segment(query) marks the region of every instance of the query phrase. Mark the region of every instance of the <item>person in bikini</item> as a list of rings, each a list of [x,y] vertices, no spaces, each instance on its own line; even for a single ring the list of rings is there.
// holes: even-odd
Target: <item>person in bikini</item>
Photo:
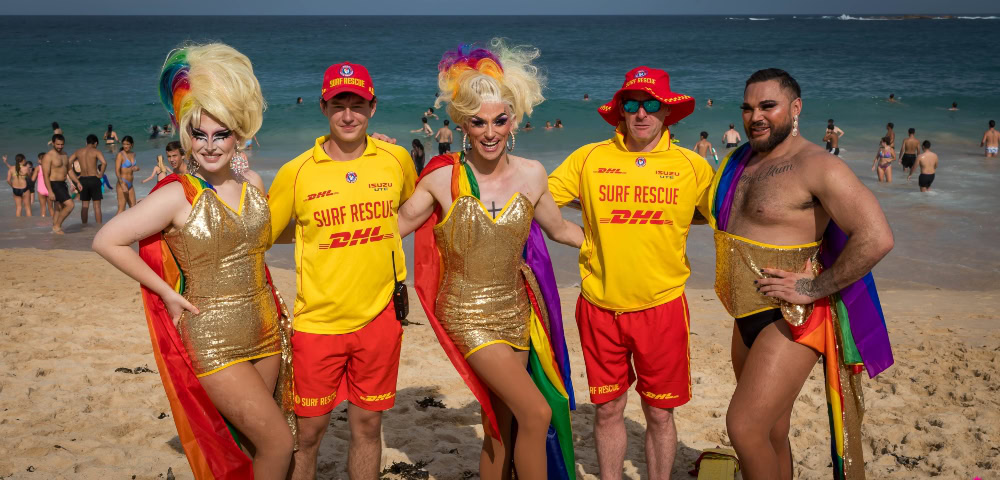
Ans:
[[[9,186],[11,186],[15,203],[16,217],[22,216],[22,210],[26,210],[26,216],[32,217],[30,198],[28,195],[28,184],[30,183],[31,169],[27,165],[25,156],[19,153],[15,155],[15,164],[10,166],[7,162],[7,155],[3,155],[2,160],[8,167],[8,171],[6,179]]]
[[[880,145],[873,162],[872,171],[877,171],[878,181],[892,183],[892,163],[896,157],[895,152],[891,144],[891,138],[885,135],[880,141]]]
[[[920,149],[920,142],[915,136],[915,128],[908,128],[908,137],[902,142],[901,151],[900,163],[905,173],[907,173],[907,181],[912,174],[914,165],[915,162]]]
[[[114,130],[112,124],[108,124],[106,132],[104,134],[104,138],[108,151],[115,154],[115,147],[119,140],[117,134]]]
[[[80,169],[79,183],[83,187],[80,191],[81,211],[81,220],[83,224],[88,223],[88,214],[91,200],[94,204],[94,216],[97,224],[102,224],[101,202],[103,198],[103,191],[101,178],[106,170],[107,164],[103,155],[97,148],[98,140],[97,135],[89,134],[86,139],[87,145],[73,153],[70,158],[70,162],[78,164]]]
[[[118,209],[117,213],[122,213],[128,207],[134,206],[136,201],[135,192],[133,185],[134,172],[139,170],[136,160],[135,154],[132,150],[134,142],[131,136],[126,135],[121,142],[121,151],[117,154],[115,171],[118,178],[116,188],[118,204]]]

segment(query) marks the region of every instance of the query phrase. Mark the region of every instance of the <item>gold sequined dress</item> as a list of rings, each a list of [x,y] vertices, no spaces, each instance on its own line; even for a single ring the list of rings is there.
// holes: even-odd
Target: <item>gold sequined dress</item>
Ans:
[[[270,235],[270,214],[266,198],[254,187],[244,183],[239,207],[235,211],[221,200],[212,189],[203,190],[193,202],[191,213],[183,227],[163,236],[184,275],[185,287],[182,295],[199,310],[198,315],[185,311],[178,325],[179,334],[197,375],[205,376],[237,363],[281,353],[282,347],[279,329],[279,314],[265,271],[265,257]]]
[[[521,255],[529,235],[535,208],[523,194],[516,193],[495,219],[491,218],[480,201],[472,196],[461,196],[456,199],[445,219],[434,227],[434,234],[442,261],[442,277],[435,307],[435,313],[448,335],[466,358],[479,349],[492,344],[503,343],[520,350],[529,349],[529,322],[532,308],[525,288],[525,263]]]

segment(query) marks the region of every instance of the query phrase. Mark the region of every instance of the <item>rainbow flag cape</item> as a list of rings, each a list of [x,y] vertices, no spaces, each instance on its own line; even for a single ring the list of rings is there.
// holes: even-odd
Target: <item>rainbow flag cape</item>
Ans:
[[[220,414],[199,382],[176,328],[160,296],[145,287],[140,289],[156,363],[170,406],[179,437],[195,478],[199,480],[210,479],[226,480],[253,479],[252,460],[241,450],[235,431]],[[140,240],[139,255],[147,265],[179,293],[184,292],[184,276],[160,232]],[[180,182],[189,202],[193,202],[200,192],[214,187],[195,176],[171,174],[156,185],[153,191],[173,182]],[[272,287],[278,312],[285,312],[284,305]],[[283,358],[279,381],[280,386],[283,377],[290,378]],[[273,284],[267,271],[268,282]]]
[[[534,221],[525,248],[524,257],[536,280],[525,278],[527,290],[533,311],[530,328],[529,374],[552,409],[552,419],[547,438],[548,478],[555,480],[576,478],[570,411],[575,409],[575,401],[571,382],[569,358],[563,333],[560,303],[551,262],[540,227]],[[443,214],[440,208],[415,232],[415,287],[422,306],[445,352],[458,372],[482,406],[491,427],[486,434],[499,439],[497,423],[487,387],[471,368],[457,347],[447,335],[435,314],[435,304],[442,273],[440,256],[432,230]],[[433,157],[421,173],[421,179],[430,172],[446,166],[453,166],[451,187],[453,199],[467,194],[479,198],[478,184],[473,173],[464,163],[460,152]]]
[[[823,354],[828,412],[830,421],[832,465],[835,479],[864,478],[863,455],[861,448],[861,421],[864,411],[859,375],[863,365],[872,378],[893,364],[886,326],[871,272],[837,294],[815,301],[812,313],[803,325],[790,328],[796,342],[810,347]],[[726,232],[730,217],[736,186],[752,153],[748,143],[736,149],[725,158],[716,173],[710,189],[711,217],[709,221],[713,228]],[[832,221],[825,233],[820,253],[822,268],[829,268],[842,252],[847,239],[843,231]]]

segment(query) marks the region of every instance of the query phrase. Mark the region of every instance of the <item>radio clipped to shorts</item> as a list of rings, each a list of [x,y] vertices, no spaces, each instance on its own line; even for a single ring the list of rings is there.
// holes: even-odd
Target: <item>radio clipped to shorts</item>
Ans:
[[[397,280],[396,269],[394,255],[394,250],[392,253],[392,263],[394,288],[393,289],[392,300],[397,320],[402,323],[406,319],[409,309],[408,296],[408,292],[405,284]]]

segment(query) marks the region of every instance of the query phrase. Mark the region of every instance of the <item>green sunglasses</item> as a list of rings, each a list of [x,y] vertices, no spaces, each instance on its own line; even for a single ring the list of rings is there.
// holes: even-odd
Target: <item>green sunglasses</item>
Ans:
[[[624,111],[628,113],[636,113],[641,105],[647,113],[654,113],[659,111],[661,107],[661,101],[654,99],[643,101],[629,99],[631,100],[625,100],[622,105]]]

